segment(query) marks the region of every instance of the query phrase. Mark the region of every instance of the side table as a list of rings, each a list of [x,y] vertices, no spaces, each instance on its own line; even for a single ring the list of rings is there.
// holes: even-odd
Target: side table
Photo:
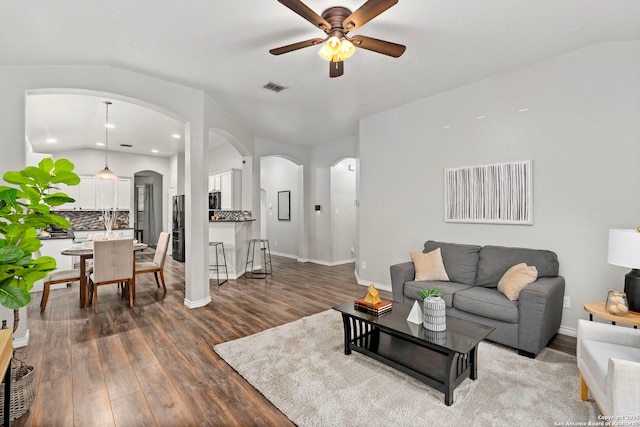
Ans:
[[[640,324],[640,313],[630,311],[627,315],[622,316],[610,314],[605,308],[605,302],[589,302],[584,304],[584,310],[589,313],[589,320],[592,321],[594,316],[611,321],[614,326],[617,323],[630,325],[637,329]]]
[[[12,329],[2,329],[0,332],[0,373],[4,373],[4,400],[3,404],[4,406],[3,426],[9,426],[10,422],[10,404],[11,398],[10,394],[11,388],[11,361],[13,354]]]

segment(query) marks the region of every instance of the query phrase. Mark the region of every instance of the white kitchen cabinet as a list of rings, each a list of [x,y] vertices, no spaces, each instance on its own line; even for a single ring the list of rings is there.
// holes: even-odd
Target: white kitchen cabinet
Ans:
[[[118,210],[132,210],[132,180],[128,178],[120,178],[116,183],[116,188],[117,206]]]
[[[220,181],[221,203],[221,209],[232,210],[240,210],[242,207],[242,181],[242,172],[238,169],[233,169],[219,173]]]
[[[74,197],[76,201],[74,205],[74,209],[81,210],[94,210],[96,202],[95,195],[95,188],[94,177],[84,176],[80,176],[81,180],[80,184],[76,188],[76,196]]]
[[[120,178],[114,181],[96,179],[95,193],[96,201],[95,206],[97,210],[112,209],[115,207],[119,210],[130,210],[132,202],[131,201],[131,178]]]
[[[70,186],[61,183],[56,185],[57,189],[50,192],[61,192],[65,193],[71,198],[75,199],[75,203],[67,203],[53,209],[56,210],[95,210],[95,195],[94,178],[87,176],[80,176],[81,182],[75,186]]]
[[[209,187],[209,192],[216,191],[220,191],[221,187],[220,180],[220,174],[217,174],[209,176],[209,182],[208,189]]]

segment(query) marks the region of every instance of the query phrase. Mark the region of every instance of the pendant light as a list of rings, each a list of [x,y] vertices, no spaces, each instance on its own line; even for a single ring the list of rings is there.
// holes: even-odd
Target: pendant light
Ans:
[[[105,131],[105,165],[104,169],[97,173],[95,176],[96,179],[109,180],[116,180],[119,178],[108,168],[108,131],[110,126],[109,121],[109,107],[112,103],[108,101],[104,101],[106,108]]]

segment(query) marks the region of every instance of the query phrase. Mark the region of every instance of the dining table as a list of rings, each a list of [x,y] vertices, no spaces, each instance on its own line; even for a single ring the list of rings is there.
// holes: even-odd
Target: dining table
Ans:
[[[80,259],[80,307],[82,308],[86,306],[88,302],[87,269],[87,260],[92,259],[94,254],[92,246],[83,246],[67,248],[61,251],[61,255],[72,256],[78,256]],[[148,245],[143,243],[134,243],[133,245],[134,269],[135,267],[135,262],[136,252],[142,251],[148,247]],[[131,279],[131,289],[135,300],[135,270]]]

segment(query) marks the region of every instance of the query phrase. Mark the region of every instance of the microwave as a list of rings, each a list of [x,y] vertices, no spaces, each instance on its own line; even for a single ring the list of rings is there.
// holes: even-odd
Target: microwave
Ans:
[[[221,209],[221,192],[219,191],[214,191],[209,193],[209,208],[210,210],[217,209]]]

